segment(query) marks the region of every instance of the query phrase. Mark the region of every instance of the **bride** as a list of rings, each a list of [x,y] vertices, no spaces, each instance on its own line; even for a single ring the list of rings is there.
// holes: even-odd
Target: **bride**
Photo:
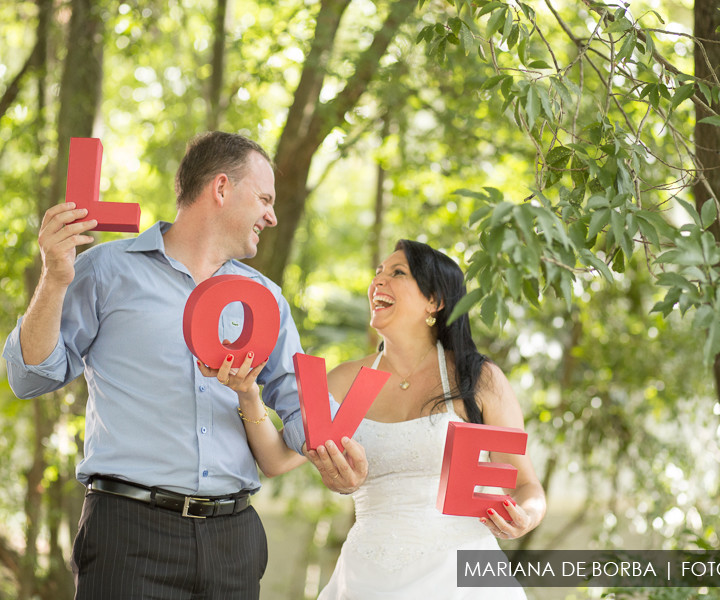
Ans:
[[[328,376],[329,390],[336,399],[343,399],[362,365],[392,373],[390,378],[378,395],[352,439],[365,448],[368,464],[367,481],[353,494],[356,516],[328,585],[320,593],[319,600],[353,600],[439,598],[446,600],[468,598],[525,598],[521,588],[457,588],[457,550],[498,550],[497,539],[518,538],[537,526],[545,514],[545,496],[528,456],[491,453],[490,460],[512,464],[518,471],[517,484],[505,506],[512,520],[507,521],[491,509],[481,519],[444,515],[435,508],[447,428],[452,420],[523,429],[523,417],[517,400],[502,370],[477,351],[471,335],[467,314],[448,325],[451,310],[465,293],[462,270],[447,256],[422,243],[400,240],[395,250],[377,269],[368,291],[372,314],[370,324],[383,337],[380,353],[339,365]],[[280,436],[252,420],[245,427],[260,468],[277,473],[297,465],[297,456],[285,447]],[[345,477],[347,462],[331,442],[306,453],[327,480]],[[246,383],[237,390],[242,412],[261,415],[263,408],[245,364],[234,377]],[[228,377],[224,364],[218,377]]]

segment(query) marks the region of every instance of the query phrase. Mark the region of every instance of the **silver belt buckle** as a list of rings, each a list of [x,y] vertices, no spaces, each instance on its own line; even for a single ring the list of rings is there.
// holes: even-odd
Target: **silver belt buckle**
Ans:
[[[188,514],[189,505],[191,500],[205,501],[209,501],[209,499],[192,497],[190,496],[184,496],[184,502],[182,514],[183,517],[202,519],[208,518],[205,516],[200,516]]]

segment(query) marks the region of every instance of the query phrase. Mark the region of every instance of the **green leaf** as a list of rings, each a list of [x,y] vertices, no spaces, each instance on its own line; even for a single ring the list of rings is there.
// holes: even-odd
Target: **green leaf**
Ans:
[[[485,90],[491,89],[497,85],[506,78],[506,75],[495,75],[488,78],[481,84],[480,89]]]
[[[636,215],[638,225],[641,233],[643,237],[656,247],[660,247],[660,241],[657,230],[653,224],[640,216],[641,215]]]
[[[525,16],[529,21],[534,22],[535,18],[535,12],[533,8],[526,4],[525,3],[519,2],[519,4]]]
[[[508,290],[514,300],[518,300],[521,293],[522,278],[519,270],[513,267],[508,267],[503,270],[503,275],[507,285]]]
[[[579,259],[584,265],[593,267],[599,271],[608,282],[613,282],[614,279],[611,271],[604,261],[603,261],[590,251],[586,249],[582,249],[579,255]]]
[[[702,329],[708,329],[714,317],[714,313],[711,306],[707,305],[702,305],[697,308],[693,321],[692,328],[697,330]]]
[[[536,89],[538,92],[542,108],[548,120],[552,120],[554,118],[554,114],[548,93],[544,86],[538,86]]]
[[[587,236],[590,240],[600,233],[608,224],[610,220],[610,213],[612,212],[609,208],[605,208],[594,211],[591,217]]]
[[[567,165],[568,159],[572,156],[574,151],[570,148],[561,145],[557,145],[548,152],[546,156],[546,162],[549,164],[558,168],[563,168]]]
[[[516,44],[518,40],[520,28],[515,24],[514,24],[510,33],[507,39],[507,45],[509,50],[513,48]]]
[[[694,285],[684,277],[678,273],[672,272],[664,272],[659,275],[657,279],[658,285],[665,287],[678,287],[694,291],[696,289]]]
[[[530,304],[537,308],[540,308],[539,298],[540,296],[540,291],[538,281],[536,278],[526,278],[523,282],[523,294]]]
[[[534,236],[535,234],[533,222],[533,217],[526,203],[521,205],[515,205],[513,211],[513,216],[518,228],[525,238],[527,240]]]
[[[505,75],[505,78],[501,85],[501,91],[505,100],[509,101],[511,97],[510,93],[514,82],[514,78],[510,75]]]
[[[518,56],[520,61],[523,65],[527,65],[528,56],[527,55],[527,37],[523,36],[518,45]]]
[[[483,189],[489,194],[488,201],[493,203],[497,203],[503,200],[504,195],[500,190],[494,187],[489,186],[485,186]]]
[[[697,83],[700,90],[709,105],[713,103],[712,89],[702,81],[698,80]]]
[[[623,215],[615,210],[610,210],[610,223],[613,234],[617,243],[620,244],[625,230],[625,221]]]
[[[720,250],[713,234],[709,231],[704,231],[701,235],[701,245],[706,264],[712,265],[720,261]]]
[[[720,321],[716,318],[712,320],[712,321],[708,330],[708,335],[703,349],[704,361],[706,365],[710,365],[714,362],[716,355],[720,353]]]
[[[551,77],[551,87],[556,90],[561,99],[564,104],[571,105],[573,102],[572,97],[567,87],[560,79],[555,77]]]
[[[681,103],[685,100],[691,97],[694,93],[695,87],[693,83],[690,83],[679,87],[672,98],[671,107],[673,110]]]
[[[530,85],[527,95],[525,107],[528,119],[528,125],[530,129],[532,129],[539,113],[540,104],[538,96],[534,86]]]
[[[547,61],[539,60],[535,60],[528,65],[527,64],[528,68],[535,69],[552,69],[553,67],[546,62]]]
[[[698,227],[702,227],[702,223],[699,215],[695,207],[690,203],[680,198],[676,198],[676,199],[691,217],[695,223]]]
[[[485,36],[487,40],[500,29],[504,25],[504,21],[508,8],[503,5],[502,9],[495,11],[489,19],[486,27],[486,31]]]
[[[614,21],[605,31],[605,33],[611,33],[624,32],[628,30],[633,28],[633,24],[627,18],[623,17]]]
[[[448,25],[453,33],[456,35],[458,35],[462,26],[462,20],[457,17],[453,17],[448,21]]]
[[[497,312],[499,300],[498,296],[495,294],[491,294],[485,298],[482,302],[480,315],[482,320],[486,326],[491,327],[495,319]]]
[[[429,42],[433,36],[434,25],[428,25],[421,30],[416,39],[416,43],[421,43],[419,42],[425,41]]]
[[[506,17],[505,22],[503,27],[502,38],[503,40],[507,40],[512,30],[513,20],[513,12],[510,10],[506,10]]]
[[[698,122],[700,123],[704,123],[713,125],[718,126],[720,127],[720,116],[714,115],[713,116],[707,117],[699,120]]]
[[[469,221],[469,225],[472,226],[476,223],[481,220],[491,212],[492,206],[488,204],[485,204],[474,211],[470,216]]]
[[[510,215],[515,205],[509,202],[502,201],[498,204],[494,208],[492,217],[490,223],[490,227],[495,227],[501,223],[505,223],[510,219]]]
[[[476,41],[472,31],[463,21],[460,31],[460,37],[465,54],[467,56],[473,51],[476,45]]]
[[[626,37],[616,57],[616,61],[620,62],[627,59],[631,57],[637,41],[637,35],[633,29]]]
[[[707,228],[713,224],[717,218],[717,207],[714,200],[710,198],[703,203],[701,210],[701,221],[704,227]]]
[[[449,323],[454,322],[459,317],[466,313],[474,306],[480,302],[485,295],[485,292],[481,289],[474,289],[460,299],[453,309],[449,318]]]
[[[452,192],[453,194],[485,201],[489,200],[489,196],[485,191],[481,192],[464,188],[460,188]]]
[[[481,9],[478,14],[477,18],[481,17],[484,15],[497,9],[505,6],[504,2],[500,2],[494,1],[496,2],[490,2]]]

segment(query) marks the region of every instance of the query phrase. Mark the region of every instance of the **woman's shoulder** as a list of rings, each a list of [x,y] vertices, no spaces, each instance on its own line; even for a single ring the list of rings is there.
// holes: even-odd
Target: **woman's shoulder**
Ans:
[[[371,367],[377,354],[372,354],[360,359],[343,362],[331,370],[328,374],[328,384],[330,391],[338,402],[340,402],[351,386],[355,378],[362,367]]]

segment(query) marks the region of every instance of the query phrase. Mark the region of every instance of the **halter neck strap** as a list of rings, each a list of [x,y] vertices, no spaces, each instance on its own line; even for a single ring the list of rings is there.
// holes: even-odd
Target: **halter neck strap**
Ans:
[[[440,372],[443,391],[446,407],[448,413],[455,414],[453,403],[451,399],[451,394],[447,369],[444,349],[439,340],[436,343],[438,362]],[[384,353],[384,350],[379,352],[374,361],[371,368],[377,369]]]

